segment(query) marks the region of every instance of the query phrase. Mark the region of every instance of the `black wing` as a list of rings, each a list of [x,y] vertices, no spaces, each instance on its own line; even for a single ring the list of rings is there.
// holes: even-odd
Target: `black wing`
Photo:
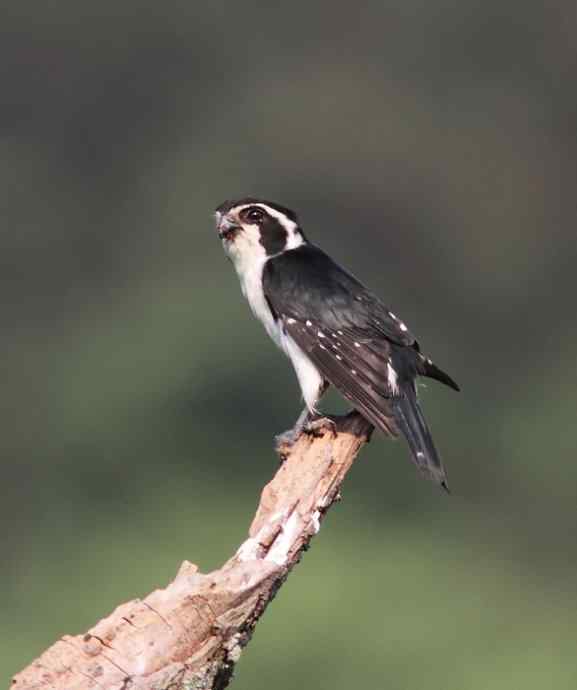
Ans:
[[[454,381],[420,353],[417,342],[406,326],[366,288],[319,249],[311,245],[304,245],[271,259],[266,263],[263,274],[263,286],[266,298],[275,318],[281,321],[285,332],[301,347],[323,376],[362,414],[379,429],[391,435],[403,434],[407,439],[413,460],[423,473],[447,488],[445,472],[416,397],[415,378],[419,374],[435,378],[458,390]]]
[[[406,326],[356,279],[335,263],[319,249],[311,245],[305,245],[295,250],[284,253],[268,261],[263,272],[263,287],[270,307],[276,318],[281,320],[285,330],[309,357],[323,376],[371,422],[385,432],[394,435],[398,433],[391,402],[401,384],[401,373],[392,368],[391,361],[392,350],[409,349],[417,358],[416,341]],[[407,371],[406,378],[412,382],[416,373]]]
[[[277,312],[291,312],[294,316],[305,320],[311,316],[322,318],[325,327],[335,330],[345,326],[369,332],[373,337],[384,337],[393,343],[404,346],[416,346],[415,338],[404,323],[369,290],[353,276],[337,264],[323,251],[311,244],[305,244],[294,250],[285,252],[271,259],[266,263],[263,275],[263,286],[267,297]]]
[[[398,431],[391,405],[393,393],[383,373],[383,363],[387,357],[388,348],[385,339],[380,344],[380,348],[360,334],[353,331],[340,329],[336,331],[323,330],[322,323],[307,320],[303,322],[286,315],[282,317],[286,333],[291,336],[316,366],[324,378],[337,388],[341,394],[351,402],[355,408],[377,427],[388,434],[396,436]]]

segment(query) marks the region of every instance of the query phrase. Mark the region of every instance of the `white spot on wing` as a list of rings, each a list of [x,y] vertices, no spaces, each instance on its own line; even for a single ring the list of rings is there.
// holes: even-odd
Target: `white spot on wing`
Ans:
[[[354,376],[355,375],[357,374],[357,371],[354,369],[352,369],[351,372]]]
[[[337,354],[336,357],[336,359],[340,361],[342,360],[342,356],[341,356]]]
[[[289,318],[288,317],[287,322],[289,325],[292,325],[297,322],[296,321],[294,318]]]
[[[312,322],[310,320],[306,320],[306,322],[305,322],[307,327],[311,327],[312,326]]]
[[[387,376],[389,385],[393,394],[397,394],[399,392],[398,385],[398,380],[397,373],[390,363],[390,361],[387,365]]]
[[[356,348],[360,348],[362,346],[356,341],[355,340],[354,345]]]
[[[400,323],[400,325],[399,326],[401,331],[406,332],[408,330],[406,325],[404,323]]]
[[[319,338],[325,338],[325,336],[323,332],[319,330],[318,333],[317,332]]]

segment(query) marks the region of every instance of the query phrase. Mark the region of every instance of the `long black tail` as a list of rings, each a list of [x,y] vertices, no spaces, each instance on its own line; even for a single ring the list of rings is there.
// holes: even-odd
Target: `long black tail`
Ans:
[[[434,379],[450,387],[456,391],[460,391],[458,384],[447,374],[438,367],[429,359],[423,359],[420,367],[418,367],[419,372],[424,376]]]
[[[403,386],[399,396],[393,399],[393,408],[396,422],[407,441],[410,449],[413,461],[425,476],[438,483],[449,493],[445,471],[429,430],[420,406],[414,389],[411,385]]]

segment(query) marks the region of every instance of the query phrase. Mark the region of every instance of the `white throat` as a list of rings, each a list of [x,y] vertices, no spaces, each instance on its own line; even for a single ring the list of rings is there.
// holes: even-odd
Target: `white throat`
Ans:
[[[296,343],[284,332],[281,322],[276,321],[270,309],[264,294],[262,278],[265,265],[269,257],[258,240],[259,232],[257,226],[245,226],[232,243],[224,241],[225,251],[231,259],[239,277],[242,291],[248,302],[253,313],[262,324],[273,341],[290,359],[297,375],[304,400],[309,410],[313,413],[322,387],[322,377],[310,360]],[[299,247],[304,241],[298,232],[299,243],[289,249]]]
[[[271,338],[282,348],[281,335],[264,296],[262,284],[262,274],[266,261],[270,258],[260,241],[260,230],[258,225],[243,224],[241,229],[231,241],[223,240],[223,244],[225,251],[232,261],[239,277],[242,291],[247,300],[254,314],[264,325]],[[263,203],[252,203],[237,208],[237,215],[244,208],[251,206],[258,206],[277,219],[287,232],[287,241],[282,252],[293,250],[305,243],[304,239],[298,228],[297,224],[278,211]]]
[[[244,225],[232,241],[222,240],[225,251],[231,260],[237,272],[243,294],[246,298],[254,315],[262,322],[270,337],[280,346],[280,338],[279,331],[265,298],[262,283],[262,276],[264,267],[268,258],[265,250],[260,241],[260,231],[257,225]]]

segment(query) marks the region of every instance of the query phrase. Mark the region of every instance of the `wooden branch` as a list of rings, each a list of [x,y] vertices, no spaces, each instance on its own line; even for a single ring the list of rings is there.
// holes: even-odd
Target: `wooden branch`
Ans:
[[[164,589],[156,590],[142,600],[137,599],[121,605],[84,635],[64,636],[12,680],[12,690],[219,690],[228,686],[236,661],[250,639],[256,623],[319,528],[326,511],[339,497],[339,488],[360,449],[370,437],[373,428],[356,412],[336,419],[336,432],[329,426],[322,427],[314,437],[303,434],[290,449],[282,449],[283,462],[272,481],[265,487],[247,539],[232,558],[219,569],[208,574],[198,573],[198,567],[187,561],[182,564],[175,580]]]

